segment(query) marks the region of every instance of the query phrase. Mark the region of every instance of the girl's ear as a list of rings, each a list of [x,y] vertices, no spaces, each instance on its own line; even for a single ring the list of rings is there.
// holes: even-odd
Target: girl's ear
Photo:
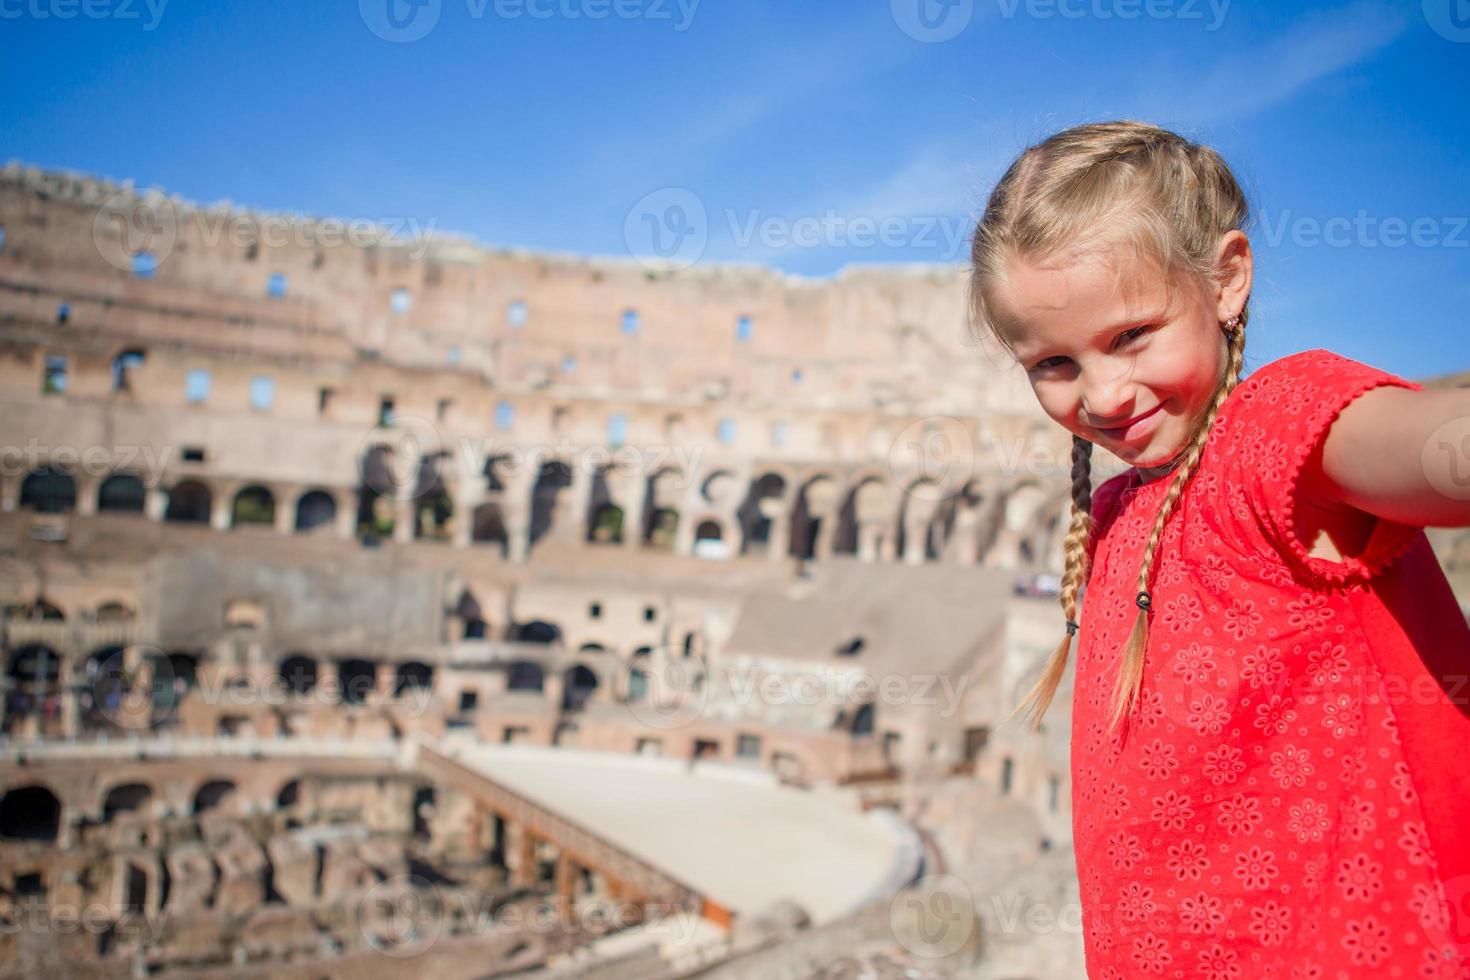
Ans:
[[[1250,294],[1253,271],[1253,255],[1248,237],[1238,229],[1231,229],[1222,236],[1216,259],[1217,279],[1216,301],[1218,319],[1224,321],[1241,312]]]

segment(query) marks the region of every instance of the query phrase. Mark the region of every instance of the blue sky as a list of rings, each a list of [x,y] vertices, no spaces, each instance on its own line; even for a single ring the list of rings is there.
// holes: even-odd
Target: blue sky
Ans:
[[[829,275],[847,263],[964,261],[966,230],[1005,163],[1024,146],[1074,122],[1133,116],[1168,125],[1221,150],[1259,208],[1249,365],[1320,345],[1412,378],[1470,368],[1470,137],[1470,0],[1335,4],[1185,0],[390,0],[224,3],[146,0],[0,0],[0,158],[135,180],[195,199],[342,217],[370,217],[469,235],[486,244],[618,256],[646,252],[648,234],[691,230],[681,261],[765,263],[802,275]]]

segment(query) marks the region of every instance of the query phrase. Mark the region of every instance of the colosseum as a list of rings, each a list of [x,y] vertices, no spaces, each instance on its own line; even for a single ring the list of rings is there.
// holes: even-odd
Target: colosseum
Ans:
[[[418,229],[197,204],[126,184],[12,164],[0,173],[0,280],[5,426],[0,486],[4,683],[0,803],[0,976],[390,977],[394,976],[588,978],[1082,977],[1081,926],[1071,851],[1065,696],[1036,735],[1005,719],[1060,635],[1056,592],[1070,444],[1040,412],[1020,373],[969,337],[963,267],[849,267],[830,279],[802,279],[757,266],[689,266],[499,250]],[[1470,601],[1470,535],[1430,531],[1461,601]]]

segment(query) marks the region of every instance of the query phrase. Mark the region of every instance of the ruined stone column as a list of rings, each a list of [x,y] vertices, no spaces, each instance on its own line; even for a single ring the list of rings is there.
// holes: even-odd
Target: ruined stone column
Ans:
[[[395,501],[394,527],[393,540],[400,543],[408,543],[414,540],[417,497],[409,497]]]
[[[506,860],[510,873],[510,881],[513,887],[530,887],[536,883],[537,878],[535,838],[524,824],[507,822],[506,828],[507,838]]]
[[[569,905],[574,897],[578,878],[578,865],[562,850],[559,855],[555,867],[554,886],[556,899]]]
[[[273,525],[276,532],[287,535],[294,533],[295,521],[295,506],[285,499],[288,493],[294,501],[298,502],[301,492],[299,487],[293,490],[282,490],[277,499],[273,517]]]
[[[98,493],[101,481],[99,477],[91,475],[81,475],[76,478],[76,514],[83,516],[90,516],[97,514]]]
[[[216,530],[228,530],[231,525],[231,512],[233,497],[233,488],[212,488],[210,526]]]

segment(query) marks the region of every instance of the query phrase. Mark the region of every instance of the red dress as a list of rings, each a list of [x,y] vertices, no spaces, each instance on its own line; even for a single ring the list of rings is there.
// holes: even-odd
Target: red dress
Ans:
[[[1106,731],[1121,650],[1132,624],[1141,556],[1170,477],[1142,483],[1134,469],[1099,487],[1076,665],[1071,742],[1074,840],[1082,902],[1087,970],[1093,980],[1158,977],[1227,979],[1470,978],[1470,631],[1422,529],[1379,519],[1364,552],[1336,563],[1313,555],[1296,534],[1291,504],[1302,466],[1341,410],[1361,393],[1381,385],[1423,387],[1326,350],[1311,350],[1263,366],[1238,385],[1223,405],[1196,472],[1164,529],[1151,580],[1152,616],[1139,715],[1119,736]]]

